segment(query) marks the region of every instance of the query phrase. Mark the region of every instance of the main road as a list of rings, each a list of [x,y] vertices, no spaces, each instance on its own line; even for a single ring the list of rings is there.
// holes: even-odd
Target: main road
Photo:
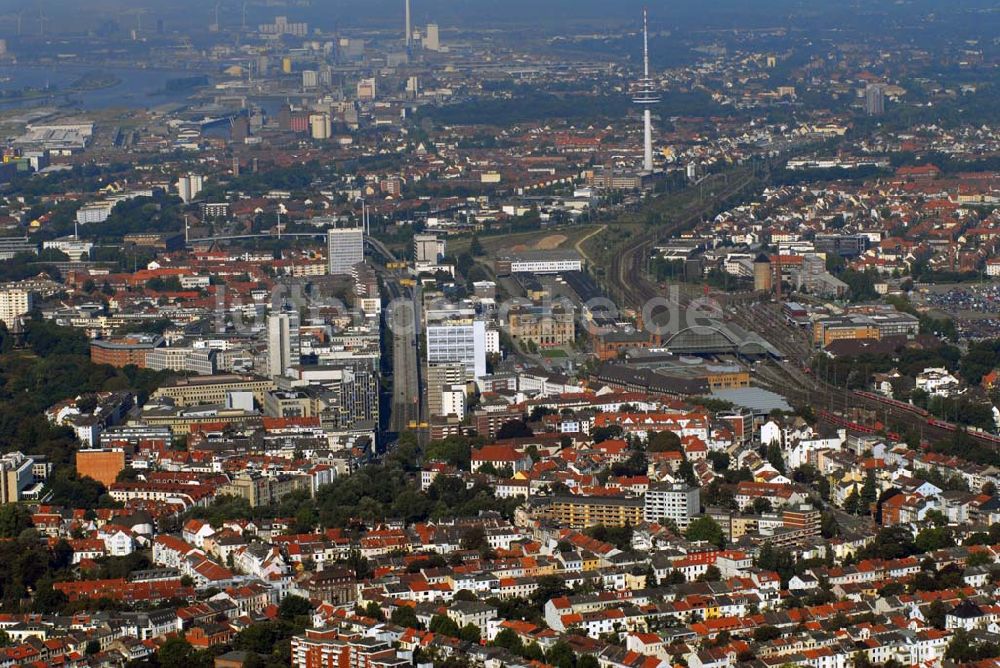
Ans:
[[[391,367],[392,391],[389,425],[389,431],[397,434],[405,430],[416,431],[422,443],[425,439],[425,430],[413,427],[427,421],[427,408],[424,400],[419,357],[419,333],[422,327],[422,301],[419,288],[403,286],[399,278],[391,271],[383,267],[380,271],[387,301],[382,323],[392,340],[392,363]],[[366,243],[373,253],[380,256],[388,263],[397,261],[393,253],[381,242],[368,236]]]
[[[416,290],[405,289],[392,275],[384,274],[384,283],[388,299],[384,324],[392,338],[392,406],[389,424],[391,431],[399,433],[421,422],[423,410],[418,351],[418,333],[420,328],[419,295]]]

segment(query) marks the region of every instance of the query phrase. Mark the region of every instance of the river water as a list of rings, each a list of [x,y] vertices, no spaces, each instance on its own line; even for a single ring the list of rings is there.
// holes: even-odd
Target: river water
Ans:
[[[147,108],[166,104],[183,102],[194,90],[178,91],[162,94],[168,80],[197,76],[199,72],[184,70],[169,70],[129,68],[106,68],[98,66],[72,65],[32,66],[10,65],[0,67],[0,91],[10,91],[30,87],[39,89],[48,86],[54,88],[53,96],[24,99],[18,98],[0,98],[0,108],[27,107],[63,103],[66,98],[66,91],[75,82],[85,75],[94,74],[100,77],[112,77],[118,80],[115,85],[95,90],[74,91],[68,93],[72,106],[90,110],[114,107],[125,108]]]

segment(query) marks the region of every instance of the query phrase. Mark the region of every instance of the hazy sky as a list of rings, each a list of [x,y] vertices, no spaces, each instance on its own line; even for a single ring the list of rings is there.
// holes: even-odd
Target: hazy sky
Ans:
[[[523,26],[573,30],[582,25],[614,26],[635,22],[643,6],[648,4],[654,26],[753,27],[807,23],[821,15],[848,21],[860,14],[872,12],[903,17],[917,17],[939,8],[954,12],[957,6],[996,7],[996,0],[660,0],[418,0],[411,0],[416,24],[434,21],[442,26],[505,27]],[[157,19],[163,19],[170,28],[184,30],[206,26],[214,20],[214,0],[0,0],[0,32],[9,34],[16,13],[21,12],[24,33],[37,31],[39,7],[49,19],[50,31],[95,29],[103,22],[113,18],[130,28],[135,19],[128,11],[140,8],[148,10],[146,25],[151,27]],[[248,4],[248,23],[253,25],[282,13],[322,28],[361,26],[392,26],[401,21],[403,0],[312,0],[311,6],[298,6],[302,0],[290,0],[287,6],[265,6],[261,0],[251,0]],[[221,0],[222,25],[236,26],[240,23],[242,0]],[[1000,19],[996,11],[988,17]]]

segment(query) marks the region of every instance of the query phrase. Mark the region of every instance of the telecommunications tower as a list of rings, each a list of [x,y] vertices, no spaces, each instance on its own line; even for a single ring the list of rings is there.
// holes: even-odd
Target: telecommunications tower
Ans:
[[[644,7],[643,12],[643,77],[639,80],[633,102],[643,108],[644,134],[643,171],[651,174],[654,169],[653,161],[652,136],[651,106],[659,103],[660,99],[656,91],[654,82],[650,77],[648,39],[648,28],[647,11]]]

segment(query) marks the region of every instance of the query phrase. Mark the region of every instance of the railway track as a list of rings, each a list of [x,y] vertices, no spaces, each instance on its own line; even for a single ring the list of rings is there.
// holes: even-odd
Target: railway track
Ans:
[[[608,293],[615,297],[620,305],[640,310],[646,302],[661,295],[656,285],[645,277],[646,261],[653,247],[658,243],[676,233],[693,227],[702,217],[715,208],[715,204],[706,204],[698,199],[689,203],[668,222],[652,226],[641,234],[632,238],[613,259],[607,275]],[[755,181],[753,173],[747,173],[730,183],[721,183],[722,191],[713,196],[713,202],[725,201],[739,194]]]
[[[786,357],[787,362],[780,364],[769,363],[759,368],[754,378],[755,384],[785,396],[795,405],[807,405],[832,413],[847,413],[857,408],[873,412],[877,421],[898,432],[905,432],[917,427],[922,441],[938,442],[953,438],[957,427],[945,422],[928,418],[916,419],[912,412],[901,406],[890,404],[834,386],[806,371],[815,350],[806,333],[784,320],[778,304],[761,304],[749,296],[740,294],[730,304],[722,295],[728,317],[747,329],[759,332]],[[658,286],[646,277],[646,261],[655,245],[668,237],[693,226],[715,207],[693,200],[668,222],[654,226],[629,240],[612,260],[606,279],[607,292],[621,305],[640,311],[645,303],[655,298],[664,296]],[[754,174],[748,173],[728,184],[713,198],[715,203],[735,197],[754,182]],[[967,430],[969,437],[1000,451],[1000,438]],[[691,301],[681,294],[679,307]]]
[[[900,435],[915,430],[922,442],[936,443],[953,439],[959,426],[936,418],[925,411],[911,405],[886,399],[870,393],[846,390],[834,387],[805,373],[788,363],[769,363],[757,368],[754,379],[755,385],[783,395],[795,405],[807,405],[813,407],[825,423],[840,427],[844,421],[857,422],[861,419],[850,415],[853,409],[859,409],[872,413],[866,428],[854,430],[859,433],[870,434],[874,432],[875,423],[880,423],[886,431]],[[1000,451],[1000,437],[983,432],[968,430],[964,432],[969,438]],[[823,417],[822,412],[828,413],[831,417]]]

